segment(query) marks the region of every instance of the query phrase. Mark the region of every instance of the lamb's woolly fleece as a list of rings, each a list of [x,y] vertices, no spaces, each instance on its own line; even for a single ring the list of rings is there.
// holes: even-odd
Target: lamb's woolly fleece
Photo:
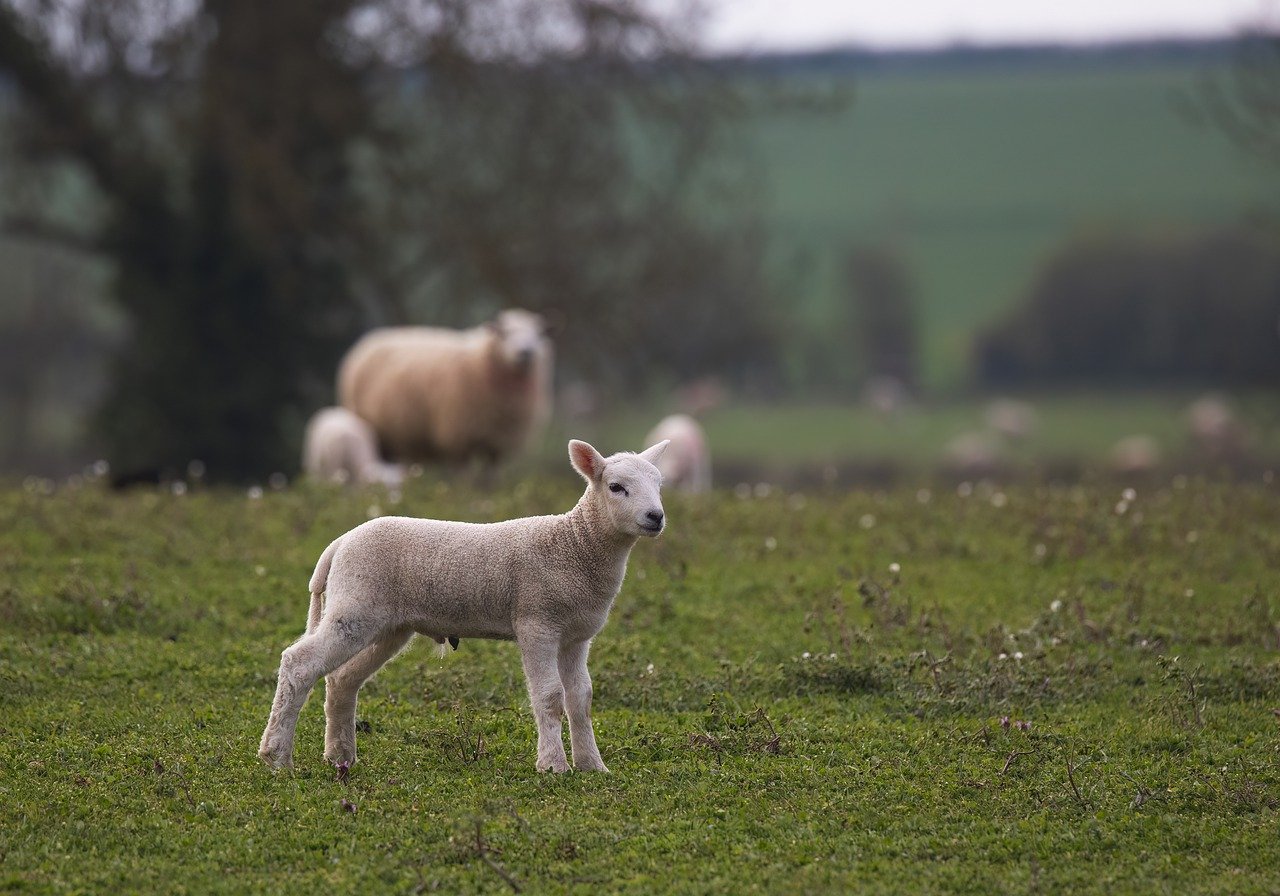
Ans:
[[[711,489],[711,459],[704,430],[694,418],[685,414],[675,414],[664,418],[646,436],[645,443],[649,445],[666,439],[670,444],[657,464],[663,475],[664,485],[676,488],[689,493],[704,493]]]
[[[591,686],[585,663],[591,640],[603,626],[623,580],[630,551],[639,537],[659,535],[664,525],[660,496],[661,475],[654,465],[667,445],[660,443],[640,454],[621,453],[605,458],[584,442],[570,442],[571,461],[588,483],[583,496],[568,513],[481,524],[394,517],[370,520],[336,539],[324,550],[309,584],[312,596],[306,634],[282,654],[276,697],[258,754],[274,766],[290,765],[297,715],[316,680],[326,674],[326,758],[337,764],[355,762],[355,702],[360,685],[419,632],[441,643],[446,637],[512,639],[519,643],[538,728],[538,769],[568,769],[560,733],[560,717],[567,710],[576,767],[604,770],[590,725]]]
[[[372,429],[361,419],[344,408],[328,407],[317,411],[309,420],[304,434],[303,469],[308,475],[327,482],[345,483],[349,482],[398,484],[404,479],[399,465],[384,463],[378,455],[376,439]]]
[[[467,330],[421,327],[382,328],[366,334],[348,352],[339,369],[338,390],[340,403],[371,424],[387,457],[399,460],[464,460],[476,455],[493,461],[519,451],[544,426],[550,414],[553,353],[541,316],[513,308],[501,313],[492,322]]]

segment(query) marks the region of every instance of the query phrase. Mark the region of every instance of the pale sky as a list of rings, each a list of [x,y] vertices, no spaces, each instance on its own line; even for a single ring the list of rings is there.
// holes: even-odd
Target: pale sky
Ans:
[[[883,47],[918,47],[957,43],[999,43],[1058,41],[1074,43],[1149,37],[1230,36],[1251,24],[1280,22],[1280,0],[704,0],[709,13],[703,38],[712,52],[739,52],[820,48],[853,44]]]

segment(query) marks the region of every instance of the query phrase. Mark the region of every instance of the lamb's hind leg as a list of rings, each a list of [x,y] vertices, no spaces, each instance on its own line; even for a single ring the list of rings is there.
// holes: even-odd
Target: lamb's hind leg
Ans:
[[[357,697],[361,687],[382,666],[407,645],[414,633],[412,629],[395,632],[370,645],[326,677],[325,688],[325,713],[326,719],[325,758],[334,765],[346,764],[351,766],[356,760],[356,733],[355,729]]]
[[[258,754],[269,765],[279,768],[291,766],[294,737],[298,715],[316,681],[350,659],[368,644],[368,638],[359,636],[360,628],[346,622],[336,623],[326,617],[314,632],[305,635],[282,652],[277,687],[269,719],[263,733]]]

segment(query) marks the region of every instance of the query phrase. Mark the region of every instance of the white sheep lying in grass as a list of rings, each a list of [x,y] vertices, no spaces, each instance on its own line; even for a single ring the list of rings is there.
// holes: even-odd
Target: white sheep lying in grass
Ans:
[[[303,469],[310,476],[322,481],[338,483],[355,482],[366,484],[381,483],[390,486],[400,486],[404,477],[402,468],[398,465],[384,462],[379,457],[374,433],[367,423],[345,408],[329,407],[317,411],[309,420],[304,434]]]
[[[668,441],[669,445],[657,465],[663,476],[663,484],[690,493],[704,493],[711,489],[711,461],[706,436],[700,424],[687,414],[673,414],[662,419],[645,438],[645,443]]]
[[[466,330],[426,327],[398,327],[373,330],[360,339],[343,358],[338,374],[338,402],[371,424],[385,455],[390,459],[404,461],[464,461],[476,456],[493,462],[519,451],[540,431],[550,417],[553,354],[541,316],[513,308],[502,312],[491,322]]]
[[[355,763],[355,709],[359,687],[419,632],[442,644],[462,638],[514,639],[519,646],[538,733],[536,769],[561,772],[569,769],[561,734],[561,716],[567,713],[575,768],[606,771],[595,742],[590,716],[592,688],[586,662],[592,638],[602,629],[623,580],[630,551],[640,536],[658,536],[664,526],[657,461],[667,445],[661,442],[639,454],[621,453],[604,458],[589,444],[575,440],[568,443],[571,462],[588,483],[582,498],[568,513],[481,524],[394,517],[374,518],[339,537],[322,553],[310,582],[311,600],[306,633],[282,654],[273,706],[260,743],[259,756],[274,767],[290,766],[298,714],[318,678],[326,676],[325,758],[336,765]]]

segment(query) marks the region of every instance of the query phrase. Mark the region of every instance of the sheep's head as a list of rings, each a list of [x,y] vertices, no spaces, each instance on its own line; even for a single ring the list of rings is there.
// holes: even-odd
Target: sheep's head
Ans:
[[[599,507],[617,532],[625,535],[655,537],[664,529],[665,521],[660,492],[663,477],[655,464],[670,442],[664,440],[637,454],[623,452],[604,458],[591,444],[573,439],[568,446],[572,464],[588,483],[588,494]]]
[[[551,349],[545,322],[540,315],[519,309],[510,309],[502,312],[485,325],[494,336],[493,344],[495,355],[504,368],[514,373],[525,374],[533,370],[540,359],[549,357]]]

